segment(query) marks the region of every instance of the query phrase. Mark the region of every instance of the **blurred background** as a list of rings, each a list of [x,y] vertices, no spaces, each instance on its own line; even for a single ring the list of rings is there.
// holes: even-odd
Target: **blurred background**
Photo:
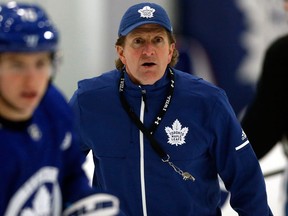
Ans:
[[[197,75],[219,86],[225,90],[233,108],[239,119],[253,97],[255,86],[260,74],[264,53],[269,44],[275,39],[288,32],[287,15],[283,8],[283,0],[164,0],[154,0],[153,2],[160,4],[167,10],[173,23],[177,41],[177,47],[180,52],[180,60],[176,67]],[[60,31],[60,50],[63,57],[55,79],[55,83],[69,100],[76,88],[78,80],[93,77],[114,68],[114,61],[116,57],[114,47],[117,37],[118,25],[123,14],[129,6],[142,1],[136,0],[51,0],[47,1],[39,0],[21,0],[17,2],[27,2],[38,3],[46,10]],[[270,205],[275,215],[282,216],[283,189],[282,180],[282,173],[265,177]],[[260,161],[264,174],[284,168],[286,163],[280,142],[273,150]],[[237,215],[230,207],[227,201],[223,208],[223,215]],[[89,155],[85,168],[89,176],[92,177],[92,162]],[[1,3],[9,1],[1,0]]]

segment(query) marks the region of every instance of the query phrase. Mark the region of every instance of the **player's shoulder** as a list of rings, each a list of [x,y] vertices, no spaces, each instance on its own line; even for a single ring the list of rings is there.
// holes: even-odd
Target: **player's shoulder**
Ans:
[[[193,94],[198,94],[204,96],[210,97],[214,95],[216,97],[223,95],[227,96],[226,95],[223,89],[210,82],[205,80],[202,78],[192,74],[178,70],[174,70],[175,76],[178,81],[178,88],[183,92],[185,92]]]
[[[114,86],[118,85],[119,80],[121,73],[117,70],[116,69],[114,70],[102,73],[101,75],[91,78],[80,80],[78,83],[78,94],[80,94],[88,91],[101,89],[110,88]]]
[[[50,118],[57,119],[63,119],[61,120],[70,119],[72,116],[72,111],[65,96],[63,94],[55,85],[51,84],[50,84],[47,89],[46,93],[43,98],[38,108],[41,112],[45,112]]]
[[[57,104],[59,104],[63,106],[66,106],[67,102],[67,100],[64,95],[55,85],[51,84],[47,87],[47,89],[46,93],[43,98],[43,103],[48,103],[52,105]]]

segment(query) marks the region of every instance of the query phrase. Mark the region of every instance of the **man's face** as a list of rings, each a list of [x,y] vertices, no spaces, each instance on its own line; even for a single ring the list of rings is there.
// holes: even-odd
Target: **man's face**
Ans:
[[[38,53],[2,53],[0,56],[0,115],[11,120],[24,120],[30,117],[36,108],[45,93],[51,74],[51,61],[50,54],[46,52],[40,52]]]
[[[158,25],[154,24],[146,24],[137,28],[128,34],[126,38],[124,46],[116,46],[117,52],[120,59],[126,67],[126,70],[133,82],[138,84],[149,85],[153,84],[160,79],[164,74],[168,64],[170,63],[175,47],[174,43],[170,44],[166,30],[162,27]]]

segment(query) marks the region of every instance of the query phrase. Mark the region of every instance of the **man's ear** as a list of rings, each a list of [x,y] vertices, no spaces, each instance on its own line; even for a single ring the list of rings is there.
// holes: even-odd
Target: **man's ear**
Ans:
[[[122,60],[123,57],[124,59],[123,52],[124,54],[124,50],[122,46],[116,46],[116,50],[119,58]]]
[[[122,46],[118,46],[117,44],[116,49],[119,59],[123,62],[121,63],[125,64],[126,62],[124,54],[124,50]]]
[[[175,49],[175,45],[176,47],[175,43],[172,43],[169,48],[169,55],[168,59],[169,57],[168,62],[169,62],[168,65],[170,63],[173,56],[174,51]]]

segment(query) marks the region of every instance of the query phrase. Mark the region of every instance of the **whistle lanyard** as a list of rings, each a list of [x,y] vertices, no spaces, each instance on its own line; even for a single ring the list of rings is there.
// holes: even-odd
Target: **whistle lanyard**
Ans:
[[[133,121],[136,125],[149,140],[152,147],[156,153],[157,153],[164,163],[168,163],[174,170],[176,172],[182,176],[184,180],[191,180],[195,181],[195,179],[192,175],[187,172],[184,172],[170,161],[170,157],[162,148],[154,137],[153,134],[157,128],[166,113],[172,99],[172,98],[174,91],[174,74],[171,68],[169,68],[170,84],[169,90],[164,104],[162,108],[153,122],[153,123],[150,129],[147,129],[141,121],[134,112],[132,108],[130,106],[125,98],[124,94],[125,88],[125,75],[124,77],[125,70],[122,70],[122,72],[119,84],[119,89],[120,99],[123,107]]]

